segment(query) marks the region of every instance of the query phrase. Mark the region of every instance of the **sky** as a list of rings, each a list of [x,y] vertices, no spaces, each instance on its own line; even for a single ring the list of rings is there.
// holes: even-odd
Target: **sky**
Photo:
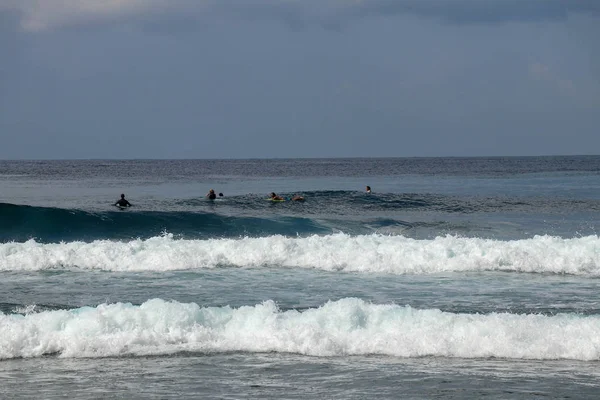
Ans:
[[[483,156],[600,154],[600,0],[0,0],[0,159],[241,158]]]

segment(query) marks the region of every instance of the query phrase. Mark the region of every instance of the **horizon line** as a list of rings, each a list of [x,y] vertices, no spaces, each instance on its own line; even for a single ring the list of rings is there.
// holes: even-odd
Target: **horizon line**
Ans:
[[[600,154],[547,154],[543,155],[490,155],[468,156],[366,156],[345,156],[323,157],[262,157],[220,158],[124,158],[0,158],[0,162],[5,161],[201,161],[222,161],[265,160],[326,160],[337,159],[341,160],[348,159],[364,160],[369,159],[459,159],[467,159],[486,158],[490,159],[507,158],[538,158],[561,157],[598,157]]]

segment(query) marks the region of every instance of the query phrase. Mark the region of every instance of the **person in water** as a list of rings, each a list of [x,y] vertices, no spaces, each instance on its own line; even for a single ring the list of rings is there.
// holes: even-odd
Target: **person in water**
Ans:
[[[214,189],[210,189],[207,195],[206,196],[207,198],[212,200],[216,199],[217,196],[216,195],[214,191]]]
[[[275,194],[277,193],[271,192],[270,195],[270,200],[275,201],[283,201],[286,200],[282,197]]]
[[[218,195],[219,197],[223,197],[224,196],[222,192],[221,191]]]
[[[371,188],[370,186],[366,186],[366,193],[370,194],[371,192]]]
[[[291,198],[291,201],[304,201],[305,199],[304,197],[299,195],[296,195]]]
[[[132,206],[131,203],[126,200],[124,194],[121,194],[121,198],[114,204],[115,206],[124,207],[130,207]]]

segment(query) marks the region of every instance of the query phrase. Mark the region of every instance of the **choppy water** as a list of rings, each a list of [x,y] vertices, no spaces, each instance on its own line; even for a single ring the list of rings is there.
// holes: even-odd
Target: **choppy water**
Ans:
[[[510,158],[152,161],[0,161],[0,374],[5,398],[62,398],[67,393],[76,398],[434,398],[597,397],[600,351],[600,239],[598,235],[600,203],[600,156]],[[307,201],[274,203],[265,200],[271,190],[287,198],[300,193]],[[122,211],[110,206],[123,191],[135,207]],[[210,187],[226,195],[214,201],[202,198]],[[366,185],[373,187],[373,194],[363,193]]]

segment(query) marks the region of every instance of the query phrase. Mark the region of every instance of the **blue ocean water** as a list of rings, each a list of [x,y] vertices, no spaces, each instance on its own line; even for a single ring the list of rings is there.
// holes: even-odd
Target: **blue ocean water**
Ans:
[[[2,397],[9,398],[122,398],[449,398],[512,398],[549,397],[596,398],[599,389],[600,333],[600,178],[600,156],[561,157],[360,159],[0,161],[0,374]],[[299,193],[306,201],[270,203],[266,197],[273,191],[288,199]],[[123,192],[134,206],[124,211],[111,206]],[[225,195],[211,202],[203,196],[212,188]]]

